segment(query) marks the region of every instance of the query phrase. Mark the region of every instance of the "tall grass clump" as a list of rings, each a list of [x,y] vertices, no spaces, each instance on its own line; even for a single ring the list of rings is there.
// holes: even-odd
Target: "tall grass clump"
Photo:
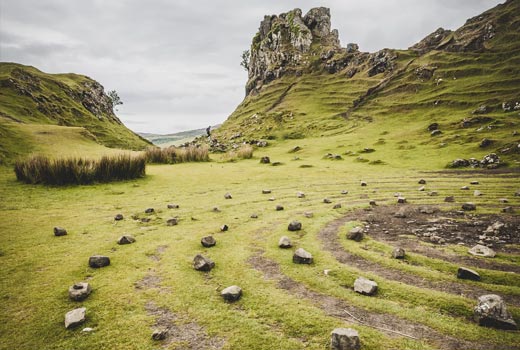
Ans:
[[[146,161],[149,163],[155,163],[172,164],[188,162],[198,162],[209,161],[209,150],[207,146],[198,146],[178,147],[172,146],[164,149],[158,148],[150,148],[146,149],[145,154]]]
[[[133,156],[126,154],[111,156],[104,156],[98,160],[79,158],[70,158],[50,159],[44,156],[38,155],[25,160],[20,160],[15,163],[14,170],[18,180],[29,184],[62,185],[81,185],[95,183],[102,183],[139,178],[145,176],[146,159],[142,156]]]
[[[253,156],[253,148],[251,145],[247,144],[243,144],[238,148],[230,151],[224,156],[225,160],[233,162],[239,159],[251,159]]]

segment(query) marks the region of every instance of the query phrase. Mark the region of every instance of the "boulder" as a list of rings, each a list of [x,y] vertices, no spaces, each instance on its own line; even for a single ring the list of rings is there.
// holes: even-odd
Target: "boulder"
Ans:
[[[169,209],[178,209],[179,207],[179,205],[177,204],[168,204],[167,207]]]
[[[471,211],[476,210],[476,206],[475,204],[470,202],[467,202],[462,205],[462,209],[465,211]]]
[[[269,164],[270,162],[270,158],[266,156],[265,156],[261,158],[260,161],[261,164]]]
[[[293,258],[293,262],[299,264],[310,264],[313,262],[313,258],[311,254],[303,249],[304,248],[298,248],[294,253]]]
[[[403,248],[397,247],[393,249],[392,253],[392,257],[396,259],[404,259],[405,257],[405,250]]]
[[[228,231],[229,228],[228,225],[225,224],[221,226],[220,230],[221,232],[225,232]]]
[[[418,184],[425,185],[426,184],[426,180],[422,179],[421,178],[418,182]]]
[[[238,300],[239,300],[242,295],[242,289],[238,286],[234,285],[224,289],[221,291],[221,295],[225,301],[230,302],[234,302]]]
[[[361,294],[366,295],[370,295],[368,296],[375,294],[377,291],[378,286],[376,282],[371,280],[369,280],[363,277],[359,277],[355,280],[354,285],[354,291]]]
[[[88,296],[91,292],[91,288],[88,282],[79,282],[69,287],[68,294],[70,299],[76,301],[81,301],[87,298]]]
[[[279,247],[284,249],[291,248],[292,246],[291,240],[286,236],[282,236],[279,241],[278,244]]]
[[[136,241],[134,237],[130,235],[123,235],[117,240],[117,244],[122,245],[134,243]]]
[[[168,219],[166,223],[168,227],[169,226],[174,226],[178,224],[178,218],[172,218]]]
[[[121,214],[117,214],[114,216],[114,220],[116,221],[120,221],[124,219],[123,215]]]
[[[298,231],[302,229],[302,225],[301,222],[297,221],[293,221],[289,223],[288,228],[289,231]]]
[[[363,187],[367,186],[367,182],[363,181],[362,182],[361,180],[360,185]]]
[[[360,350],[361,348],[358,332],[356,330],[349,328],[337,328],[332,331],[331,336],[331,341],[330,350]]]
[[[493,294],[480,296],[478,299],[478,304],[474,310],[474,317],[476,322],[482,326],[508,330],[517,330],[517,325],[509,311],[508,311],[505,303],[501,297]]]
[[[65,318],[65,328],[68,329],[73,328],[85,322],[86,318],[86,308],[82,307],[83,308],[78,308],[70,311],[66,313]]]
[[[211,270],[211,269],[215,267],[215,263],[211,260],[210,259],[205,257],[200,254],[198,254],[194,257],[193,262],[193,266],[195,270],[199,271],[203,271],[207,272]]]
[[[67,233],[66,229],[65,229],[61,227],[54,227],[53,231],[55,236],[62,236],[67,235]]]
[[[99,268],[104,267],[110,265],[110,258],[107,256],[98,255],[94,255],[89,258],[89,266],[93,268]]]
[[[468,253],[475,256],[488,257],[492,258],[496,256],[496,252],[490,248],[489,247],[478,244],[468,250]]]
[[[276,205],[275,209],[276,211],[280,211],[284,210],[284,207],[281,205]]]
[[[232,199],[232,196],[229,192],[225,194],[224,197],[226,199]]]
[[[334,205],[333,208],[334,209],[338,209],[342,208],[342,205],[339,203],[338,203]]]
[[[358,226],[353,228],[347,233],[346,239],[353,240],[358,242],[362,240],[364,236],[363,229],[362,227]]]
[[[323,201],[323,203],[329,204],[333,202],[328,198],[324,198]]]
[[[207,248],[212,247],[216,245],[216,241],[213,236],[209,235],[211,236],[206,236],[201,239],[201,245]]]
[[[168,329],[164,328],[158,328],[160,329],[155,329],[152,334],[152,339],[156,341],[158,341],[166,339],[168,335]]]
[[[480,281],[481,279],[480,275],[475,271],[464,267],[459,267],[457,273],[457,278],[462,279],[472,280],[476,281]]]
[[[155,212],[154,208],[146,208],[144,212],[148,214],[153,213]]]

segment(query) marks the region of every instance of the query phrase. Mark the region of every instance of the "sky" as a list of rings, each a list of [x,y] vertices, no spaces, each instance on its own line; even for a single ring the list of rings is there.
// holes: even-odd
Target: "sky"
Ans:
[[[132,131],[164,134],[206,127],[223,122],[244,98],[247,73],[240,65],[242,52],[248,49],[264,15],[278,14],[300,7],[304,14],[311,8],[323,6],[331,8],[332,28],[338,29],[342,45],[358,43],[362,51],[374,52],[384,48],[404,49],[412,45],[438,28],[457,29],[468,19],[502,2],[498,0],[303,0],[146,0],[0,0],[0,61],[20,63],[33,66],[47,73],[76,73],[86,75],[98,81],[108,90],[116,90],[124,104],[118,108],[117,115]]]

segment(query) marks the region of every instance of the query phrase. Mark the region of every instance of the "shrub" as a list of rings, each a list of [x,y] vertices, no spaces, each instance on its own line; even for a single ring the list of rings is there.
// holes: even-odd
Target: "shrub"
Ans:
[[[200,146],[178,147],[172,146],[164,149],[155,147],[146,149],[145,154],[146,161],[149,163],[153,163],[172,164],[188,162],[196,162],[209,161],[209,152],[207,146]]]
[[[226,161],[230,161],[231,162],[235,161],[238,159],[251,159],[253,156],[253,147],[248,144],[244,144],[235,150],[232,150],[227,153],[224,158]]]
[[[145,176],[145,168],[146,164],[144,156],[132,156],[128,154],[122,154],[114,156],[103,156],[100,160],[95,160],[80,158],[70,158],[50,159],[47,157],[39,155],[34,156],[26,160],[21,160],[16,162],[14,168],[17,180],[30,184],[61,185],[79,185],[125,180],[139,178]]]

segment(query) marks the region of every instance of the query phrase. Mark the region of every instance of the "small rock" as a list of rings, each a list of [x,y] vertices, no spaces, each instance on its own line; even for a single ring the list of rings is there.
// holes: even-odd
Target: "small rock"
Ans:
[[[464,190],[469,190],[469,187],[467,186],[463,186],[459,189]]]
[[[397,203],[401,204],[405,204],[407,201],[405,197],[398,197],[397,199]]]
[[[369,203],[370,206],[377,206],[377,204],[375,200],[370,200]]]
[[[450,203],[455,201],[455,200],[454,196],[447,196],[446,198],[445,196],[444,202],[450,202]]]
[[[91,288],[88,282],[79,282],[79,283],[75,283],[73,286],[69,287],[68,293],[71,300],[77,301],[81,301],[87,298],[88,296],[91,292]]]
[[[418,190],[419,191],[425,191],[425,186],[421,186]]]
[[[130,235],[123,235],[117,240],[117,244],[122,245],[134,243],[136,241],[134,237]]]
[[[504,198],[500,198],[499,201],[501,203],[507,203],[510,201],[508,199]]]
[[[104,267],[110,265],[110,258],[107,256],[98,255],[94,255],[89,258],[89,266],[93,268],[99,268]]]
[[[332,203],[330,199],[328,198],[324,198],[323,201],[323,203],[329,204]]]
[[[114,220],[116,221],[120,221],[124,219],[123,215],[121,214],[117,214],[114,216]]]
[[[264,189],[263,191],[262,189],[262,194],[270,194],[271,192],[272,191],[268,189]]]
[[[275,201],[275,197],[271,197],[267,200],[271,201]]]
[[[466,211],[471,211],[476,210],[476,205],[473,203],[469,202],[462,204],[462,209]]]
[[[342,208],[342,205],[339,203],[338,203],[334,205],[333,208],[334,209],[338,209]]]
[[[155,329],[152,334],[152,339],[156,341],[158,341],[166,339],[168,335],[168,330],[164,328],[159,328],[161,329]]]
[[[514,210],[512,206],[509,206],[502,209],[503,214],[504,213],[514,213]]]
[[[259,216],[255,213],[251,214],[250,218],[255,219],[259,218],[257,217]]]
[[[261,164],[269,164],[270,162],[270,158],[266,156],[265,156],[261,158],[260,161]]]
[[[457,273],[457,278],[461,279],[465,279],[477,281],[480,281],[481,279],[480,275],[475,271],[467,268],[461,267],[459,267]]]
[[[221,210],[217,207],[213,207],[212,210],[214,212],[221,212]]]
[[[242,295],[242,289],[238,286],[234,285],[224,289],[221,291],[221,295],[225,301],[230,302],[234,302],[238,300],[239,300]]]
[[[495,141],[485,138],[479,143],[479,147],[482,148],[484,148],[489,146]]]
[[[311,254],[303,249],[304,248],[298,248],[295,252],[293,256],[293,262],[299,264],[310,264],[313,262],[313,258]]]
[[[291,221],[293,222],[289,223],[288,228],[289,231],[298,231],[302,229],[302,225],[301,222],[297,221]]]
[[[439,209],[434,207],[428,206],[422,206],[418,208],[419,212],[423,214],[433,214]]]
[[[358,242],[362,240],[364,236],[363,229],[363,228],[358,226],[353,228],[347,233],[346,239],[353,240]]]
[[[363,187],[367,186],[367,182],[363,181],[361,181],[360,185]]]
[[[276,205],[275,209],[276,211],[280,211],[284,210],[284,207],[281,205]]]
[[[297,192],[297,197],[300,198],[305,198],[305,193],[303,192]]]
[[[155,212],[154,208],[146,208],[144,212],[148,214],[153,213]]]
[[[481,191],[477,190],[474,191],[474,196],[482,196],[482,195]]]
[[[201,239],[201,244],[205,247],[207,248],[212,247],[216,245],[216,241],[213,236],[209,235],[211,236],[206,236]]]
[[[421,178],[418,182],[418,184],[425,185],[426,184],[426,180],[422,179]]]
[[[86,318],[86,309],[87,308],[83,307],[81,308],[77,308],[66,313],[65,318],[65,328],[68,329],[73,328],[85,322]]]
[[[93,332],[94,329],[90,327],[86,327],[82,329],[82,332],[87,333]]]
[[[151,221],[151,219],[149,218],[142,218],[139,220],[143,223],[147,223]]]
[[[442,131],[440,130],[435,130],[431,132],[431,136],[433,137],[438,136],[442,134]]]
[[[54,230],[54,235],[57,236],[62,236],[67,235],[67,233],[66,229],[65,229],[61,227],[54,227],[53,232]]]
[[[488,247],[483,245],[478,244],[468,250],[468,253],[472,254],[472,255],[484,257],[488,257],[492,258],[496,256],[496,255],[495,251]]]
[[[355,280],[354,285],[354,291],[361,294],[366,295],[370,295],[368,296],[375,294],[377,291],[378,286],[376,282],[362,277],[359,277]]]
[[[195,270],[208,272],[209,271],[213,268],[215,267],[215,263],[210,259],[203,256],[199,254],[197,254],[194,258],[193,262],[193,266]]]
[[[482,326],[508,330],[517,330],[517,325],[509,311],[508,311],[505,303],[501,297],[493,294],[480,296],[478,299],[478,304],[474,310],[474,317],[476,322]]]
[[[356,330],[349,328],[337,328],[332,331],[331,336],[331,341],[330,350],[360,350],[361,348],[358,332]]]
[[[403,207],[401,207],[394,215],[394,217],[399,218],[406,218],[407,216],[406,209]]]
[[[516,197],[520,196],[520,190],[517,190],[514,195]]]
[[[169,226],[173,226],[178,225],[178,219],[176,218],[171,218],[169,219],[168,219],[166,223],[168,227]]]
[[[341,193],[343,195],[347,195],[349,192],[346,190],[342,190]]]
[[[403,248],[397,247],[392,251],[392,257],[395,259],[404,259],[405,257],[405,250]]]
[[[220,230],[221,232],[225,232],[228,231],[229,228],[228,225],[224,224],[225,225],[221,226]]]
[[[432,123],[428,126],[427,130],[428,128],[428,132],[429,130],[430,132],[438,129],[439,125],[438,123]]]
[[[304,211],[304,216],[307,218],[312,218],[313,216],[313,212],[307,212],[309,211],[305,212]]]
[[[232,196],[229,192],[225,194],[224,197],[226,199],[232,199]]]
[[[291,248],[292,246],[292,244],[288,236],[282,236],[279,241],[278,244],[279,247],[284,249]]]
[[[178,209],[179,207],[179,205],[177,204],[168,204],[167,207],[169,209]]]
[[[472,181],[471,180],[470,185],[479,185],[479,181]]]

